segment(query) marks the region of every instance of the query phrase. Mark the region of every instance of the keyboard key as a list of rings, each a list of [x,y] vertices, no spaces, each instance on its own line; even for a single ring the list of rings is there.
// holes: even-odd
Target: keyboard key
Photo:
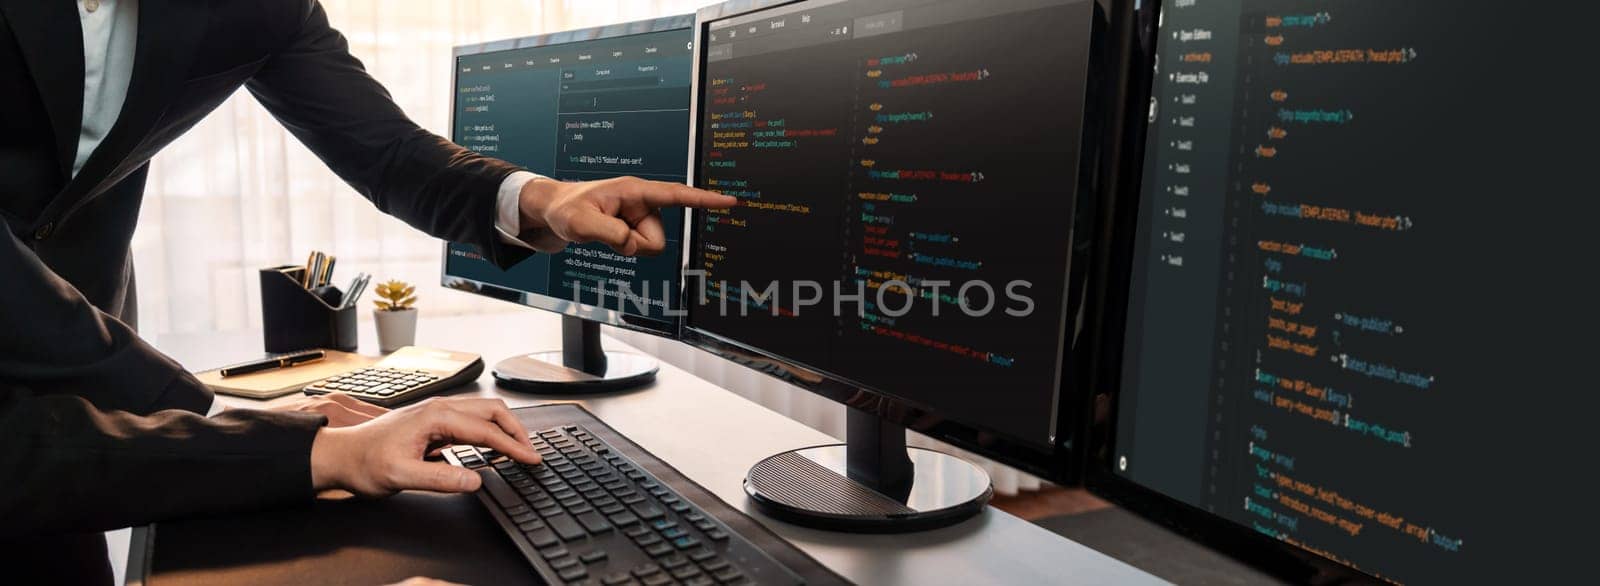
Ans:
[[[634,537],[635,542],[642,547],[652,545],[663,541],[661,537],[653,533],[648,533]]]
[[[587,534],[584,530],[571,516],[562,514],[549,517],[545,520],[548,524],[562,540],[569,541],[583,537]]]
[[[558,575],[562,580],[570,582],[583,578],[587,576],[587,569],[580,565],[558,573]]]
[[[705,561],[700,564],[703,569],[708,572],[716,572],[724,569],[730,567],[730,563],[724,560],[718,559],[713,559],[711,560]]]
[[[542,548],[557,544],[561,541],[552,530],[546,528],[524,533],[527,538],[535,548]]]
[[[651,532],[647,527],[640,526],[631,528],[624,532],[626,535],[632,538],[636,538]]]
[[[674,539],[688,535],[687,531],[680,527],[672,527],[665,530],[661,531],[661,536],[666,539]]]
[[[661,573],[662,569],[655,563],[646,563],[632,570],[633,575],[642,578]]]
[[[708,549],[703,548],[692,551],[688,554],[688,558],[696,562],[704,562],[713,558],[716,557],[716,553]]]
[[[713,579],[704,575],[700,575],[688,579],[681,582],[685,586],[716,586],[717,582]]]
[[[568,508],[569,514],[577,515],[590,512],[594,510],[591,506],[585,503],[580,503]]]
[[[564,556],[550,561],[551,567],[559,572],[566,569],[578,566],[581,563],[576,559],[569,556]]]
[[[730,538],[726,532],[719,530],[707,531],[707,537],[716,541],[724,541]]]
[[[568,556],[569,552],[566,548],[558,545],[558,546],[548,548],[540,551],[542,557],[547,560],[552,560],[563,557]]]
[[[658,543],[645,548],[645,553],[653,557],[659,557],[670,553],[674,550],[671,545],[666,543]]]
[[[619,526],[625,526],[639,522],[639,518],[631,513],[621,512],[608,516],[613,524]]]
[[[608,553],[603,550],[596,550],[582,555],[579,559],[584,563],[589,564],[596,563],[607,559]]]
[[[538,519],[539,516],[530,510],[525,510],[527,511],[518,514],[514,514],[510,516],[512,523],[522,523]],[[526,509],[525,505],[523,508]]]
[[[675,578],[682,580],[701,574],[701,570],[697,567],[692,565],[688,565],[671,572],[671,575]]]
[[[690,536],[683,536],[672,540],[671,543],[678,549],[683,550],[693,548],[700,545],[701,543],[697,538]]]
[[[625,511],[626,507],[613,500],[609,503],[605,503],[598,501],[593,503],[603,514],[612,515]]]
[[[541,516],[548,517],[561,514],[562,510],[559,506],[553,504],[546,507],[542,507],[536,510]]]
[[[588,532],[597,534],[612,530],[613,526],[607,521],[605,517],[596,512],[589,512],[577,515],[577,519]]]
[[[664,512],[651,503],[647,502],[640,502],[631,505],[632,509],[636,515],[643,519],[649,520],[664,516]]]
[[[630,494],[626,495],[617,495],[623,503],[631,505],[645,501],[645,497],[635,494]]]
[[[700,521],[694,524],[697,528],[703,531],[710,531],[716,529],[716,524],[710,521]]]
[[[673,582],[672,578],[665,574],[656,574],[643,579],[642,581],[645,586],[664,586]]]
[[[518,504],[506,508],[504,512],[508,515],[514,518],[518,515],[525,513],[530,513],[533,511],[526,505]]]
[[[536,519],[532,519],[518,524],[517,526],[519,530],[525,532],[545,528],[546,524],[542,521]]]
[[[714,578],[723,583],[728,583],[736,581],[743,577],[742,573],[734,568],[727,568],[713,575]]]
[[[692,508],[689,504],[682,502],[678,502],[670,505],[669,508],[675,512],[684,513],[688,511]]]
[[[674,554],[657,560],[661,567],[667,570],[673,570],[689,564],[689,560],[682,555]]]
[[[616,586],[627,583],[632,580],[631,576],[624,572],[620,572],[616,573],[610,574],[602,578],[602,584],[609,586]]]
[[[662,518],[654,521],[649,524],[653,529],[660,531],[664,531],[672,528],[677,527],[677,523],[669,519]]]

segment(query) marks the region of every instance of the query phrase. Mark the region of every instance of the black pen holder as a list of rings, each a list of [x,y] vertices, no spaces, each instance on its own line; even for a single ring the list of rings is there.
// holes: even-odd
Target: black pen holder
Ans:
[[[260,269],[260,280],[265,352],[280,353],[309,349],[332,349],[354,353],[358,346],[357,310],[355,306],[338,308],[344,294],[338,288],[329,286],[309,291],[300,284],[306,268],[293,265]]]

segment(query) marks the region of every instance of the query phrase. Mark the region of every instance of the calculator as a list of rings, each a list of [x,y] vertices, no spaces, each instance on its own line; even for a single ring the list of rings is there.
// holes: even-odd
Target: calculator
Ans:
[[[484,371],[484,363],[479,355],[412,346],[400,349],[371,366],[337,375],[312,383],[304,388],[304,394],[313,395],[341,392],[358,399],[385,407],[391,407],[422,398],[440,391],[467,384],[477,379]]]

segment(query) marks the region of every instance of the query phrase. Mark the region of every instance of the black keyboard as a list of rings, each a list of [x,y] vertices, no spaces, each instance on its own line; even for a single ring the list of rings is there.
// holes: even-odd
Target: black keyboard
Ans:
[[[630,459],[579,425],[565,425],[529,434],[533,445],[545,458],[541,465],[525,466],[488,449],[460,446],[449,449],[446,456],[452,463],[477,470],[484,480],[483,490],[500,514],[495,516],[545,583],[639,585],[802,584],[802,578],[715,518],[689,502]]]

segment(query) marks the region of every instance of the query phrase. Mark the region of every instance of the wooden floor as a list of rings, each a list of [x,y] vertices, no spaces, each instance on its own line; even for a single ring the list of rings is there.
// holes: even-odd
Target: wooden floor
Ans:
[[[996,496],[992,502],[995,507],[1029,521],[1034,521],[1049,517],[1082,513],[1108,508],[1112,505],[1080,488],[1065,488],[1047,484],[1037,491],[1027,491],[1015,496]]]

